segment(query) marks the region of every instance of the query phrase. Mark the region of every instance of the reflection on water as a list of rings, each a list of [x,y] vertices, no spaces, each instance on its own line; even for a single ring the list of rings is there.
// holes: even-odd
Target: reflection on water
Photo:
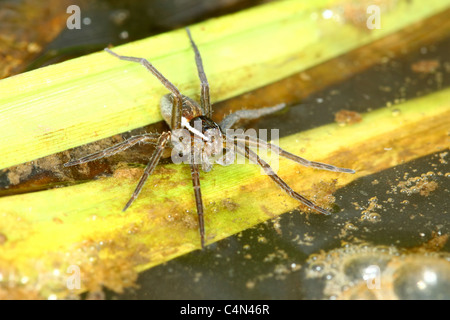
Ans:
[[[325,280],[325,288],[321,291],[314,294],[329,299],[449,299],[448,289],[450,285],[450,254],[444,253],[427,252],[419,253],[403,253],[394,247],[346,245],[345,247],[313,255],[308,259],[306,271],[307,278]],[[312,281],[310,291],[318,290]],[[441,240],[446,241],[449,236],[441,236]]]

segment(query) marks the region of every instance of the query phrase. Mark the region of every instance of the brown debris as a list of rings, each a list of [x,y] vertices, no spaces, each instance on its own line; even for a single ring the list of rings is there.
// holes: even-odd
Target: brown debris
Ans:
[[[413,72],[420,73],[431,73],[435,71],[440,66],[440,62],[437,60],[421,60],[411,65],[411,69]]]
[[[362,121],[362,116],[358,112],[342,109],[335,114],[335,121],[341,126],[354,124]]]

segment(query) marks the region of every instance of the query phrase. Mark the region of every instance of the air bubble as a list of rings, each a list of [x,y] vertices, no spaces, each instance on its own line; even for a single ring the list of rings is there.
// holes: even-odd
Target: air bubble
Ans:
[[[392,115],[395,117],[399,116],[401,114],[401,110],[399,109],[393,109],[392,111]]]
[[[377,222],[381,221],[381,215],[377,213],[373,212],[368,215],[368,220],[372,222]]]
[[[449,294],[448,289],[450,285],[450,271],[448,262],[435,258],[429,258],[418,261],[414,260],[404,264],[394,275],[394,291],[400,299],[429,299],[434,300],[449,299]]]
[[[322,17],[325,19],[330,19],[333,15],[333,11],[329,9],[327,9],[322,12]]]
[[[312,264],[310,267],[311,270],[317,273],[321,273],[324,269],[324,265],[321,263],[315,263],[317,264]]]
[[[84,19],[83,17],[83,24],[86,25],[90,25],[92,21],[91,20],[89,17],[85,17]]]

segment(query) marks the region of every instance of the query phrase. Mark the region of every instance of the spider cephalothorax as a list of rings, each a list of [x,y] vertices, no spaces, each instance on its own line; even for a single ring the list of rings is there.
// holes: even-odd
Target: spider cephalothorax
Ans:
[[[204,210],[200,187],[199,170],[200,164],[203,171],[210,171],[214,163],[226,165],[233,161],[235,153],[239,154],[260,166],[270,178],[292,197],[314,210],[326,215],[330,213],[291,189],[257,153],[251,149],[255,147],[268,149],[276,154],[301,164],[305,166],[337,172],[354,173],[352,169],[341,168],[326,164],[307,160],[286,151],[275,145],[253,136],[248,136],[242,133],[230,132],[230,128],[238,121],[242,119],[255,119],[275,112],[284,108],[284,104],[253,110],[241,110],[227,116],[218,124],[211,120],[212,112],[209,93],[209,85],[203,67],[201,57],[188,29],[186,29],[194,53],[201,86],[201,99],[200,104],[190,98],[185,96],[150,63],[146,59],[119,55],[106,48],[106,51],[119,59],[139,63],[146,67],[172,93],[162,96],[161,101],[161,113],[171,130],[160,134],[153,133],[134,136],[123,142],[104,150],[64,164],[65,167],[83,163],[109,156],[125,150],[138,143],[149,143],[156,146],[148,164],[133,194],[123,209],[124,212],[137,197],[146,181],[162,157],[164,149],[172,147],[172,159],[174,163],[186,163],[190,165],[197,210],[201,242],[201,247],[205,247]]]

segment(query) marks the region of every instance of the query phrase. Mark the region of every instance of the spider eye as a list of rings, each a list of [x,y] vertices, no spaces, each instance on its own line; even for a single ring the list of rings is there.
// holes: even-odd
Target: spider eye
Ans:
[[[184,155],[183,152],[179,152],[178,155],[181,159]]]

